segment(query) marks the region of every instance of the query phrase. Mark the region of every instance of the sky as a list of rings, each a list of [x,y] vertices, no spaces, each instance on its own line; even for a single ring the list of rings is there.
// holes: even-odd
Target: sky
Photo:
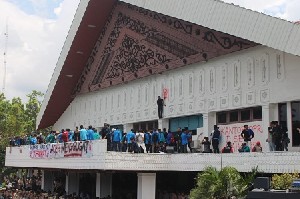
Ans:
[[[20,97],[26,102],[26,95],[33,90],[37,90],[46,93],[49,83],[68,32],[80,0],[0,0],[0,88],[2,93],[3,84],[4,64],[4,51],[6,52],[6,72],[5,95],[9,100],[15,97]],[[233,3],[237,5],[280,18],[291,21],[300,21],[300,0],[222,0],[228,3]],[[8,27],[8,33],[7,42],[5,37],[6,29],[6,23]],[[5,51],[5,42],[7,45],[7,50]]]

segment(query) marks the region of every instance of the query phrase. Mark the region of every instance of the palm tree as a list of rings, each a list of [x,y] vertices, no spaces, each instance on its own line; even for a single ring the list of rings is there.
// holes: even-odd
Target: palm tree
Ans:
[[[192,199],[227,199],[233,196],[239,197],[243,197],[247,194],[248,186],[249,188],[249,183],[253,181],[256,171],[254,170],[248,175],[244,177],[233,167],[225,167],[219,171],[215,168],[211,167],[207,167],[203,172],[198,174],[197,179],[197,183],[195,188],[191,190],[190,197]]]

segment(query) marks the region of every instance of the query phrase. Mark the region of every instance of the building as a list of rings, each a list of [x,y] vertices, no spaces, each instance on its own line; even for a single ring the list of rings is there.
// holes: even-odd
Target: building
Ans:
[[[113,192],[111,187],[103,182],[112,182],[112,174],[103,172],[140,171],[137,182],[138,190],[138,198],[154,197],[156,177],[155,171],[199,171],[209,164],[215,166],[234,165],[241,171],[249,171],[253,165],[261,165],[262,170],[271,173],[293,171],[299,170],[300,166],[297,162],[300,139],[300,135],[296,128],[300,126],[300,95],[298,84],[300,45],[300,25],[272,17],[220,1],[208,0],[169,0],[159,1],[147,0],[82,0],[79,6],[50,83],[40,112],[37,119],[37,128],[41,129],[53,125],[54,129],[73,128],[82,124],[86,126],[91,125],[100,129],[106,123],[121,127],[125,132],[132,128],[138,129],[168,128],[173,131],[178,127],[188,127],[195,132],[193,139],[200,139],[211,132],[214,124],[218,124],[222,133],[222,147],[227,140],[233,142],[236,149],[241,143],[240,133],[243,125],[248,124],[255,132],[253,143],[260,140],[264,151],[268,151],[268,128],[271,121],[278,121],[287,128],[291,142],[289,148],[293,153],[275,155],[271,153],[251,155],[252,164],[245,165],[239,161],[245,156],[238,154],[229,157],[216,155],[204,160],[199,154],[159,156],[155,154],[139,156],[106,152],[102,142],[94,143],[92,162],[85,161],[87,157],[76,159],[31,159],[26,151],[21,154],[15,147],[6,157],[6,166],[63,169],[66,174],[66,190],[78,191],[78,171],[97,172],[88,179],[95,179],[96,196],[101,197]],[[156,101],[158,96],[165,97],[164,119],[158,119]],[[135,161],[142,161],[143,165],[130,166],[126,158]],[[174,168],[170,164],[175,162],[178,166]],[[48,175],[49,171],[45,170],[44,175]],[[16,161],[16,157],[23,161]]]

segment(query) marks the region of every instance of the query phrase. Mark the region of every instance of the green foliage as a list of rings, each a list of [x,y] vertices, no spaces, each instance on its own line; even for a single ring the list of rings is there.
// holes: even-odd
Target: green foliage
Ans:
[[[190,197],[192,199],[226,199],[232,196],[240,197],[244,197],[247,193],[249,183],[253,181],[256,173],[256,169],[246,176],[242,176],[235,168],[231,167],[226,167],[219,171],[215,168],[211,167],[207,167],[203,172],[198,174],[197,179],[197,183],[195,188],[191,190]]]
[[[285,173],[283,174],[274,174],[272,177],[272,188],[275,189],[284,190],[289,189],[293,181],[294,180],[300,177],[298,173]]]
[[[0,173],[1,173],[10,171],[4,168],[5,154],[5,150],[9,143],[9,138],[16,136],[21,136],[32,132],[36,130],[36,118],[41,106],[41,102],[40,98],[44,95],[42,93],[34,90],[34,91],[27,95],[28,99],[28,102],[24,104],[21,99],[22,98],[16,97],[11,100],[11,101],[6,99],[5,95],[2,93],[0,93]]]

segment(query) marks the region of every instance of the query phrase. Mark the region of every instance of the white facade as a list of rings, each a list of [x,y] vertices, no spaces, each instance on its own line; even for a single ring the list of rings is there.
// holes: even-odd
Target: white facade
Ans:
[[[77,96],[53,127],[56,131],[63,128],[73,128],[82,124],[85,126],[90,125],[97,127],[101,127],[106,122],[112,125],[127,124],[143,121],[157,120],[157,109],[156,100],[158,95],[162,95],[163,88],[169,89],[169,94],[164,111],[164,118],[170,118],[188,115],[203,114],[204,134],[211,132],[213,126],[216,122],[215,113],[221,111],[238,109],[248,107],[263,106],[263,121],[256,124],[261,126],[261,132],[266,132],[270,121],[274,120],[278,120],[278,112],[276,108],[276,104],[282,102],[288,102],[296,100],[300,100],[300,95],[298,85],[298,75],[300,71],[299,65],[300,61],[299,57],[266,47],[261,46],[224,56],[202,63],[198,63],[158,75],[154,75],[148,78],[144,78],[121,85],[95,92]],[[267,133],[262,133],[259,138],[262,144],[264,149],[268,148],[265,141],[267,137]],[[288,125],[292,122],[288,120]],[[168,128],[168,126],[162,126]]]

